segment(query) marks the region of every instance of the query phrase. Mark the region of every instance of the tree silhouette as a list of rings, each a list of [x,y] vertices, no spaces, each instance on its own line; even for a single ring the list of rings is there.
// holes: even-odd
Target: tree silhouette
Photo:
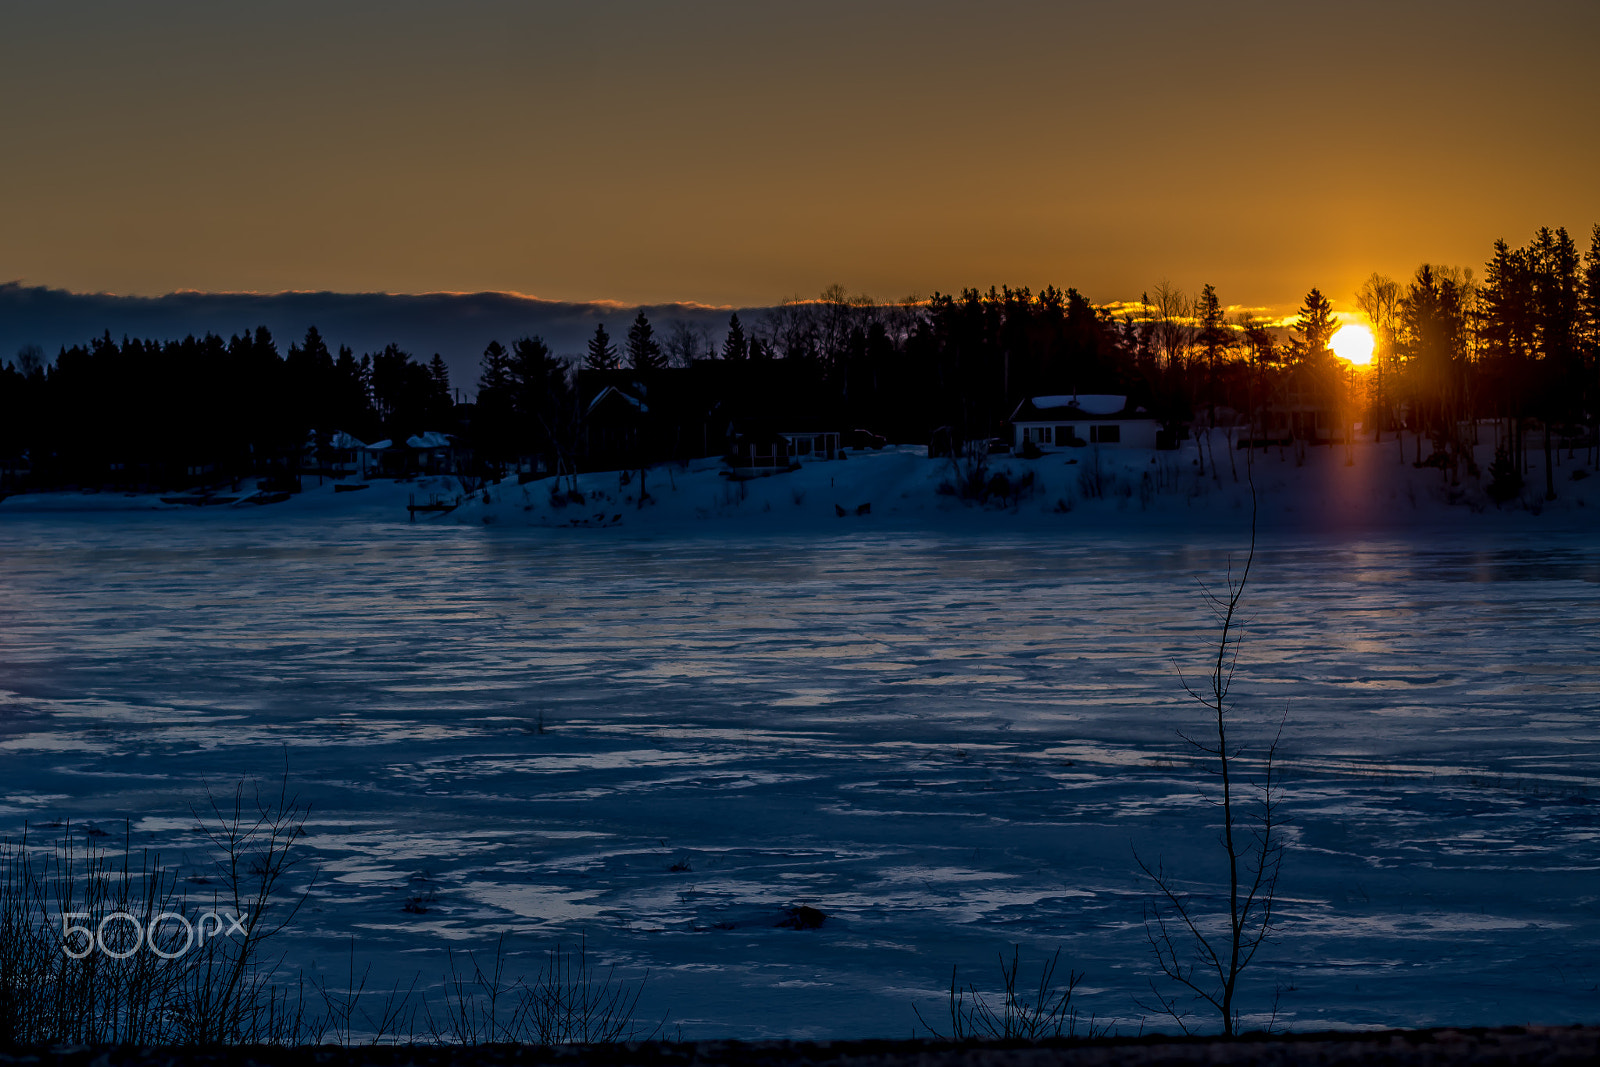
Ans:
[[[730,318],[728,329],[722,348],[722,355],[725,360],[740,361],[749,357],[749,344],[742,324],[735,312]],[[1597,234],[1600,234],[1600,228],[1597,228]]]
[[[659,343],[655,340],[653,328],[641,308],[630,328],[626,340],[628,362],[631,369],[638,371],[658,370],[666,365]]]
[[[604,371],[617,369],[619,364],[617,347],[612,343],[603,323],[597,323],[595,333],[588,343],[584,365],[586,369]]]
[[[1304,304],[1299,310],[1293,330],[1300,335],[1296,353],[1302,360],[1315,361],[1327,354],[1329,342],[1337,327],[1331,302],[1314,286],[1308,293]]]

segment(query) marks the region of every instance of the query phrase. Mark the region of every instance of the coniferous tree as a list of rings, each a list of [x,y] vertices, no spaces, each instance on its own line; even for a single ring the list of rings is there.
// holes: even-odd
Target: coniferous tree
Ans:
[[[512,346],[511,372],[519,447],[525,453],[537,453],[557,462],[568,459],[575,446],[573,393],[565,362],[556,357],[540,336],[518,339]]]
[[[364,360],[357,361],[350,347],[341,345],[333,370],[332,383],[333,395],[329,406],[330,416],[330,432],[336,430],[351,433],[361,437],[369,437],[374,428],[370,400],[368,369]]]
[[[1305,303],[1299,310],[1294,329],[1300,336],[1297,351],[1302,359],[1314,362],[1327,355],[1329,341],[1338,326],[1330,302],[1315,286],[1308,292]]]
[[[1532,273],[1538,337],[1539,367],[1534,389],[1536,414],[1541,421],[1547,499],[1555,500],[1553,437],[1556,425],[1576,413],[1585,377],[1582,368],[1580,312],[1581,308],[1581,260],[1575,245],[1564,227],[1554,231],[1541,227],[1528,251]]]
[[[1590,414],[1590,439],[1594,442],[1596,463],[1600,465],[1600,224],[1595,224],[1591,234],[1591,244],[1585,258],[1580,306],[1580,321],[1585,365],[1583,395],[1585,406]]]
[[[1195,305],[1196,332],[1195,343],[1206,369],[1205,401],[1214,422],[1219,365],[1232,341],[1232,335],[1227,326],[1223,309],[1213,286],[1209,283],[1204,285]]]
[[[660,369],[666,364],[659,344],[654,338],[654,331],[641,308],[630,328],[626,339],[628,360],[630,368],[636,371],[647,371]]]
[[[586,369],[603,371],[616,370],[619,364],[617,347],[612,343],[603,323],[597,323],[595,334],[588,343],[584,364]]]
[[[1600,355],[1600,222],[1593,226],[1590,247],[1585,258],[1581,303],[1583,327],[1586,341],[1590,349],[1590,359]]]
[[[725,360],[741,361],[749,357],[749,344],[742,324],[736,312],[730,318],[728,329],[722,348],[722,355]],[[1597,228],[1597,241],[1600,241],[1600,228]]]
[[[475,436],[486,460],[499,471],[512,456],[515,445],[515,403],[510,355],[501,343],[495,340],[487,345],[480,363],[480,374],[473,426]]]
[[[449,397],[451,393],[450,379],[448,367],[440,354],[435,353],[428,365],[428,372],[436,391],[441,395]]]

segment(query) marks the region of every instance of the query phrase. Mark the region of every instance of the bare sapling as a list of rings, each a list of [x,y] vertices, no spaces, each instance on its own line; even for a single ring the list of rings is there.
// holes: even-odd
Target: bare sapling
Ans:
[[[1235,716],[1231,693],[1243,633],[1240,606],[1252,569],[1256,543],[1255,492],[1253,482],[1250,545],[1242,570],[1235,579],[1230,565],[1224,595],[1201,586],[1220,628],[1206,683],[1198,689],[1183,678],[1185,692],[1205,709],[1208,731],[1203,738],[1178,734],[1201,757],[1218,784],[1212,796],[1220,816],[1218,851],[1227,876],[1224,895],[1187,888],[1157,860],[1153,866],[1135,851],[1135,861],[1153,890],[1146,908],[1145,933],[1165,983],[1150,982],[1151,1004],[1141,1002],[1142,1008],[1169,1017],[1187,1034],[1194,1014],[1215,1011],[1224,1035],[1238,1034],[1241,1016],[1237,1003],[1240,977],[1269,938],[1278,919],[1275,909],[1283,849],[1278,811],[1281,790],[1276,775],[1276,756],[1286,714],[1264,751],[1254,754],[1234,736]],[[1260,778],[1252,783],[1242,777],[1253,764]]]

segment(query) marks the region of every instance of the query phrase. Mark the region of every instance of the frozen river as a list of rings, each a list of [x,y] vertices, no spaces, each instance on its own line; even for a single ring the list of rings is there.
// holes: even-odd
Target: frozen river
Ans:
[[[1216,879],[1203,783],[1175,730],[1203,726],[1174,669],[1201,671],[1214,628],[1195,579],[1218,580],[1236,543],[878,533],[838,538],[664,539],[375,524],[242,522],[229,516],[6,517],[0,532],[0,821],[133,823],[136,843],[204,864],[189,828],[200,789],[288,769],[313,811],[304,845],[322,878],[288,945],[291,966],[339,965],[347,946],[391,972],[438,978],[446,946],[480,946],[508,928],[529,953],[586,931],[591,948],[629,974],[651,973],[644,1004],[687,1036],[907,1036],[914,1003],[937,1018],[952,964],[987,984],[996,951],[1020,943],[1025,964],[1058,947],[1085,977],[1082,1008],[1138,1028],[1137,998],[1153,973],[1132,849],[1184,874]],[[1245,718],[1288,717],[1283,925],[1246,985],[1245,1013],[1271,1008],[1293,1027],[1594,1021],[1600,1005],[1600,548],[1577,537],[1492,546],[1459,541],[1269,542],[1258,556],[1237,692]],[[776,928],[785,909],[803,903],[829,916],[819,931]],[[436,897],[421,914],[402,910],[419,893]]]

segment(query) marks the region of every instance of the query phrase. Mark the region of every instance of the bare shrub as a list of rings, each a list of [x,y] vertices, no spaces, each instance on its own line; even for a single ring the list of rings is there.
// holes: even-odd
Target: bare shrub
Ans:
[[[959,985],[957,968],[953,967],[948,999],[949,1030],[943,1033],[928,1023],[914,1006],[919,1021],[936,1039],[957,1042],[975,1039],[1034,1040],[1079,1036],[1080,1016],[1072,998],[1084,974],[1068,970],[1064,983],[1057,980],[1060,948],[1041,966],[1038,982],[1019,988],[1020,950],[1015,945],[1009,964],[1002,954],[998,957],[1001,989],[994,1004],[972,984]],[[1102,1036],[1106,1030],[1095,1026],[1092,1016],[1086,1023],[1082,1036]]]
[[[430,1031],[437,1042],[465,1045],[517,1042],[544,1045],[610,1043],[651,1038],[657,1034],[666,1019],[645,1030],[636,1020],[636,1008],[649,974],[635,984],[616,979],[614,966],[602,970],[589,958],[585,937],[575,949],[558,944],[548,952],[546,961],[532,981],[507,977],[507,935],[500,936],[488,965],[480,964],[475,953],[449,954],[449,971],[444,980],[444,1010],[436,1020],[429,1012]]]
[[[283,1042],[302,1039],[309,1027],[303,991],[276,983],[277,964],[264,956],[264,945],[292,920],[306,894],[284,884],[296,860],[292,847],[305,818],[305,809],[281,787],[277,796],[246,804],[242,783],[228,807],[213,800],[200,828],[217,850],[217,888],[209,903],[192,901],[178,892],[175,872],[162,865],[160,854],[133,851],[127,833],[119,856],[86,832],[80,847],[70,824],[52,846],[34,846],[26,830],[19,841],[0,843],[0,1045],[123,1043],[166,1044]]]

